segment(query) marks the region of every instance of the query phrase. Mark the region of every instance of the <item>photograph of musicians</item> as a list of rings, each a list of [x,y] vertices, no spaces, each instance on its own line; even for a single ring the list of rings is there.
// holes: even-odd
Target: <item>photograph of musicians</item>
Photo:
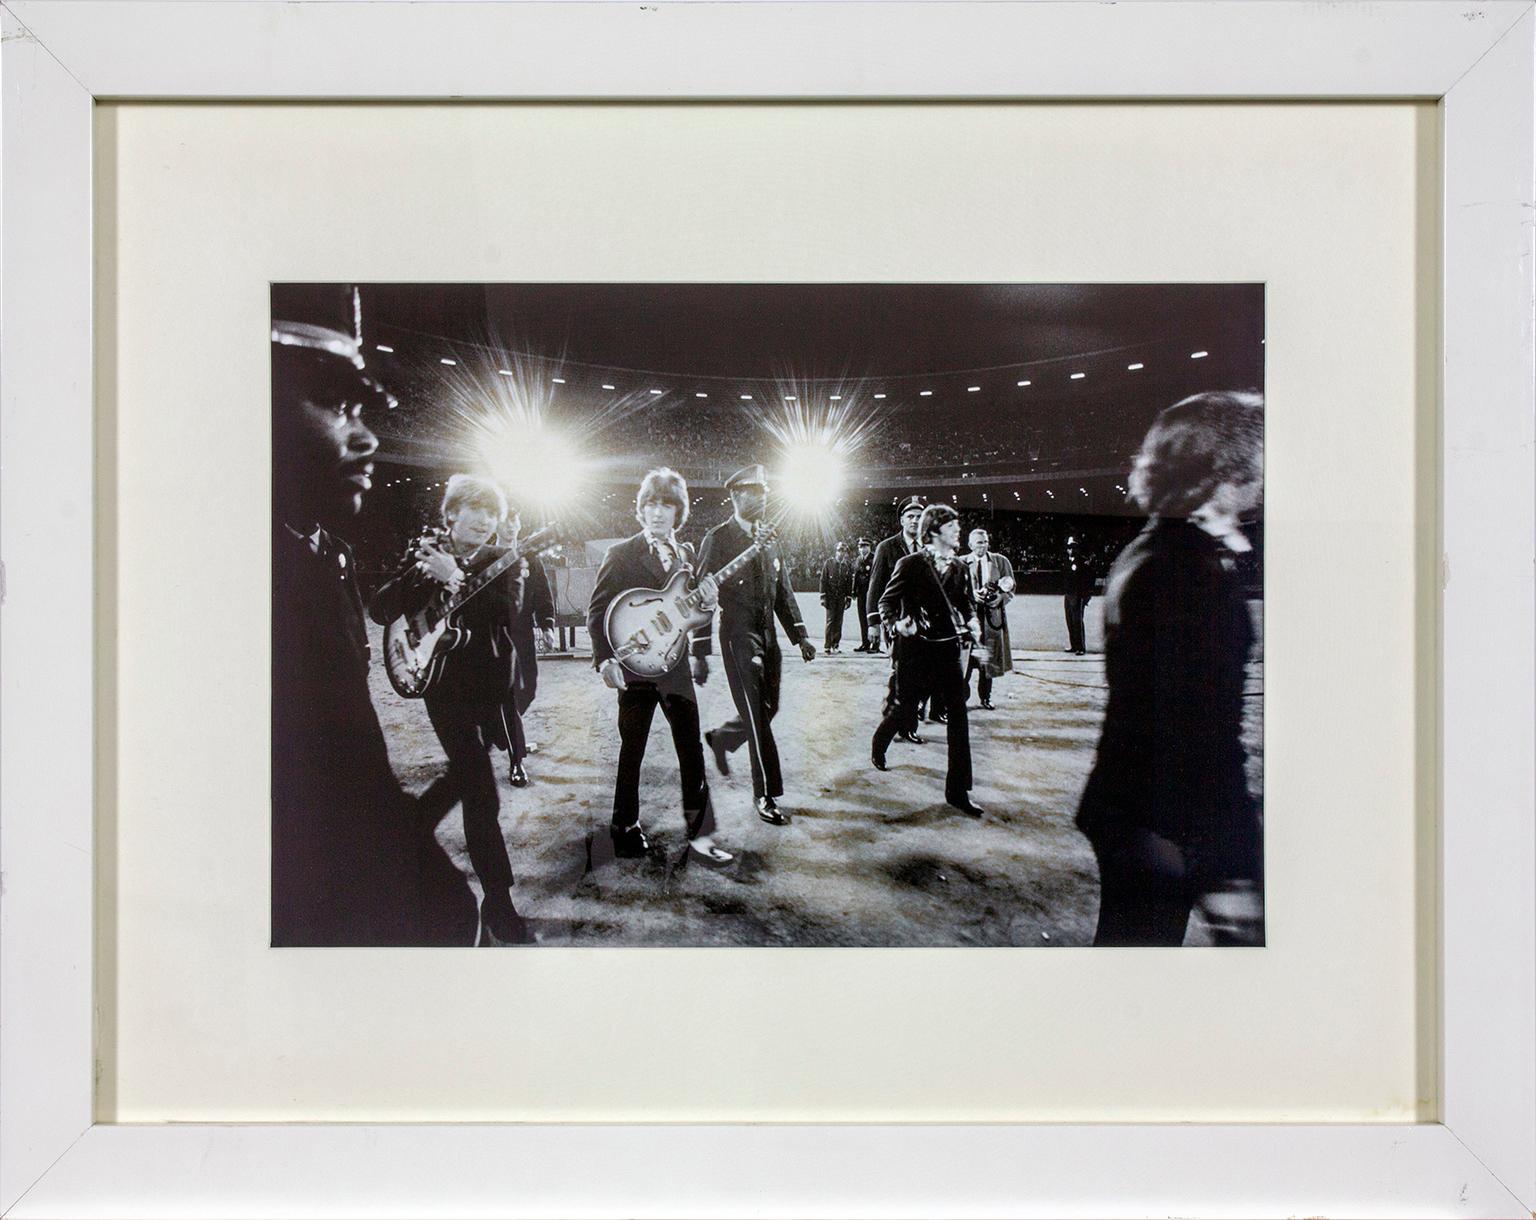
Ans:
[[[729,774],[728,756],[742,745],[748,745],[755,805],[760,818],[770,825],[785,826],[791,819],[777,807],[776,798],[784,794],[780,761],[771,725],[779,706],[782,657],[773,622],[775,614],[807,663],[814,659],[817,651],[808,637],[789,583],[789,572],[771,543],[718,588],[720,654],[738,715],[704,736],[722,773]],[[766,509],[769,485],[762,465],[751,465],[733,474],[724,483],[733,503],[733,516],[707,533],[699,551],[699,570],[702,576],[714,573],[750,546]]]
[[[904,556],[916,553],[920,548],[917,537],[918,525],[924,507],[921,498],[913,496],[900,503],[900,527],[897,533],[881,541],[874,551],[871,566],[871,575],[864,602],[866,621],[874,641],[873,648],[877,651],[881,635],[880,599],[898,561]],[[918,727],[925,709],[919,704],[905,709],[911,716],[910,723],[899,728],[898,739],[921,745],[923,740],[918,734]],[[887,712],[896,706],[894,669],[889,682],[885,707]],[[904,642],[897,636],[891,640],[893,665]]]
[[[448,762],[448,784],[461,800],[467,851],[484,895],[481,905],[482,943],[492,945],[532,943],[533,936],[512,902],[513,875],[499,821],[499,801],[491,748],[509,749],[515,717],[513,629],[522,607],[526,567],[519,561],[465,602],[454,625],[468,632],[467,642],[446,654],[440,675],[423,696],[427,711]],[[500,488],[489,480],[462,473],[449,478],[441,510],[444,532],[419,538],[398,575],[374,592],[369,613],[381,625],[415,611],[446,590],[450,595],[505,554],[507,549],[491,541],[508,507]]]
[[[1080,546],[1076,538],[1069,535],[1066,540],[1064,609],[1069,639],[1068,647],[1062,651],[1077,655],[1086,655],[1084,614],[1095,590],[1095,579],[1087,548]]]
[[[924,548],[899,560],[879,601],[882,623],[901,644],[894,666],[894,701],[874,733],[871,759],[877,770],[886,771],[886,750],[903,725],[911,722],[909,710],[926,698],[947,714],[948,762],[945,792],[946,803],[975,818],[985,812],[968,795],[973,782],[967,715],[968,689],[962,660],[964,647],[979,635],[967,565],[956,555],[960,534],[959,514],[946,504],[934,504],[923,510],[917,534]]]
[[[364,418],[393,404],[364,363],[359,298],[350,286],[275,285],[272,289],[272,370],[273,502],[271,935],[273,946],[472,945],[476,927],[474,899],[466,880],[418,817],[395,777],[368,685],[370,650],[352,550],[332,529],[350,530],[370,488],[377,440]]]
[[[872,634],[865,609],[873,562],[872,544],[869,538],[861,537],[857,540],[857,554],[853,562],[852,593],[855,613],[859,626],[861,643],[854,651],[867,653],[880,651],[878,630]]]
[[[538,674],[538,645],[535,640],[536,631],[546,651],[553,650],[556,643],[553,595],[546,571],[537,554],[529,554],[524,561],[527,565],[522,608],[513,626],[512,638],[515,650],[514,665],[514,706],[508,718],[511,746],[509,750],[509,780],[514,787],[524,787],[529,783],[523,762],[532,749],[526,738],[523,720],[536,695]],[[498,541],[509,548],[516,547],[521,529],[520,515],[514,507],[498,530]]]
[[[825,651],[829,654],[840,652],[844,616],[852,595],[852,568],[849,562],[847,543],[839,541],[835,545],[834,555],[823,565],[819,587],[821,603],[826,610]]]
[[[979,707],[992,711],[991,694],[994,679],[1012,669],[1011,642],[1005,609],[1013,594],[1015,579],[1011,564],[1005,555],[990,553],[990,538],[986,529],[976,528],[968,536],[970,550],[965,559],[969,570],[981,628],[981,640],[987,659],[983,662],[977,653],[972,654],[967,671],[967,687],[972,671],[978,674]]]
[[[1107,703],[1096,758],[1077,813],[1077,823],[1092,845],[1099,863],[1101,894],[1095,944],[1177,946],[1183,942],[1192,908],[1201,904],[1220,944],[1263,944],[1261,812],[1248,787],[1241,734],[1246,665],[1254,633],[1235,558],[1251,548],[1239,519],[1258,504],[1262,490],[1263,399],[1254,393],[1205,393],[1183,400],[1158,415],[1136,456],[1128,487],[1150,520],[1110,570],[1105,598]]]
[[[671,670],[651,681],[626,672],[606,632],[605,618],[614,598],[631,589],[662,589],[680,568],[694,567],[693,547],[678,540],[675,533],[688,519],[690,507],[686,481],[669,467],[648,471],[636,495],[636,516],[642,531],[610,547],[599,569],[587,616],[594,665],[606,684],[617,691],[620,748],[610,831],[615,854],[624,859],[645,857],[650,845],[639,818],[639,782],[651,724],[658,705],[670,728],[680,776],[682,809],[689,846],[686,858],[715,868],[727,865],[735,858],[713,842],[716,828],[700,736],[700,717],[693,685],[707,682],[710,623],[695,630],[689,646]],[[718,593],[714,580],[706,577],[697,584],[705,606],[712,606]]]

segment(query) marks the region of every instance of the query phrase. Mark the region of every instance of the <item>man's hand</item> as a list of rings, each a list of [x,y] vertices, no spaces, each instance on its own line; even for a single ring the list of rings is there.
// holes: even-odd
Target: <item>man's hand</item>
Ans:
[[[706,610],[712,611],[717,604],[719,587],[715,578],[711,575],[703,577],[698,583],[696,589],[699,595],[702,607]]]
[[[543,628],[540,632],[540,636],[545,652],[553,652],[557,646],[557,639],[555,631],[550,628]]]
[[[601,667],[601,675],[605,684],[615,690],[626,690],[627,681],[622,664],[617,658],[609,658]]]
[[[909,637],[917,634],[918,626],[913,617],[909,615],[895,621],[892,625],[892,629],[895,634],[905,637]]]
[[[804,661],[809,662],[813,660],[817,654],[815,646],[807,639],[801,639],[799,646],[800,652]]]
[[[425,540],[416,548],[417,567],[423,574],[454,591],[462,584],[464,576],[455,559],[445,551],[433,540]]]
[[[690,666],[693,682],[700,687],[706,683],[709,675],[709,666],[707,658],[700,656],[696,656],[691,659]]]

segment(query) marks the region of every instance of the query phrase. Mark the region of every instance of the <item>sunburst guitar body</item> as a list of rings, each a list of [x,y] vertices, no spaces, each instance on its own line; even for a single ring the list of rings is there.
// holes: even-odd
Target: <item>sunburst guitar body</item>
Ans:
[[[705,606],[698,590],[689,588],[693,569],[681,564],[661,589],[633,588],[614,598],[604,616],[604,627],[615,656],[629,673],[641,679],[653,680],[668,672],[684,658],[693,631],[709,622],[714,606]],[[737,556],[711,575],[721,585],[774,540],[775,532],[770,526],[759,526],[753,542]]]

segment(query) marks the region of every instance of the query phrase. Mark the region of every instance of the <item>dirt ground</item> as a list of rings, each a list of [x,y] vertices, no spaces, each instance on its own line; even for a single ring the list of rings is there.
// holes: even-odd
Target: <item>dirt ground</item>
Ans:
[[[525,763],[532,783],[520,790],[507,784],[505,755],[496,755],[501,781],[501,823],[517,879],[513,897],[543,945],[1052,946],[1089,944],[1097,911],[1097,875],[1091,849],[1071,824],[1078,797],[1090,770],[1104,701],[1101,600],[1088,607],[1088,656],[1067,656],[1060,597],[1016,597],[1009,608],[1016,671],[996,680],[993,712],[972,708],[970,723],[976,785],[972,796],[988,813],[978,822],[944,805],[944,726],[924,726],[925,745],[893,744],[886,774],[872,770],[868,753],[889,673],[888,658],[847,653],[805,663],[786,646],[780,714],[774,724],[786,780],[781,806],[794,820],[786,829],[764,825],[753,811],[746,750],[734,754],[729,778],[709,768],[721,844],[738,856],[727,871],[675,867],[685,843],[675,760],[663,717],[655,718],[641,783],[642,818],[655,847],[646,861],[604,860],[617,750],[615,697],[593,672],[581,637],[577,658],[541,658],[538,698],[528,715],[528,737],[540,747]],[[372,688],[396,769],[408,791],[419,792],[442,773],[445,764],[421,702],[399,699],[376,664]],[[1251,663],[1244,736],[1255,790],[1261,773],[1262,660]],[[699,693],[705,729],[734,714],[719,665]],[[438,827],[438,838],[468,874],[461,819],[456,807]],[[814,594],[801,594],[802,614],[819,649],[825,620]],[[845,620],[844,649],[858,645],[852,611]],[[1206,939],[1197,920],[1188,942]]]

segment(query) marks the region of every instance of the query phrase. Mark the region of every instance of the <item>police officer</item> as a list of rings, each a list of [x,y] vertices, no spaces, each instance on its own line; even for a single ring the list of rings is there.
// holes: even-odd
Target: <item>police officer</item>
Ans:
[[[733,473],[725,484],[733,505],[733,516],[707,533],[698,554],[699,576],[712,576],[761,538],[762,549],[718,587],[720,655],[738,715],[704,735],[722,774],[729,774],[728,756],[745,743],[749,748],[755,806],[760,818],[769,825],[786,826],[790,819],[775,803],[783,791],[780,761],[771,725],[779,705],[782,658],[773,622],[775,615],[807,663],[817,655],[809,640],[790,587],[788,570],[762,526],[769,488],[764,468],[758,463]]]
[[[880,651],[878,631],[871,636],[865,605],[872,569],[873,558],[871,540],[861,536],[857,541],[857,553],[853,565],[853,599],[860,632],[861,645],[853,651],[867,653]]]

